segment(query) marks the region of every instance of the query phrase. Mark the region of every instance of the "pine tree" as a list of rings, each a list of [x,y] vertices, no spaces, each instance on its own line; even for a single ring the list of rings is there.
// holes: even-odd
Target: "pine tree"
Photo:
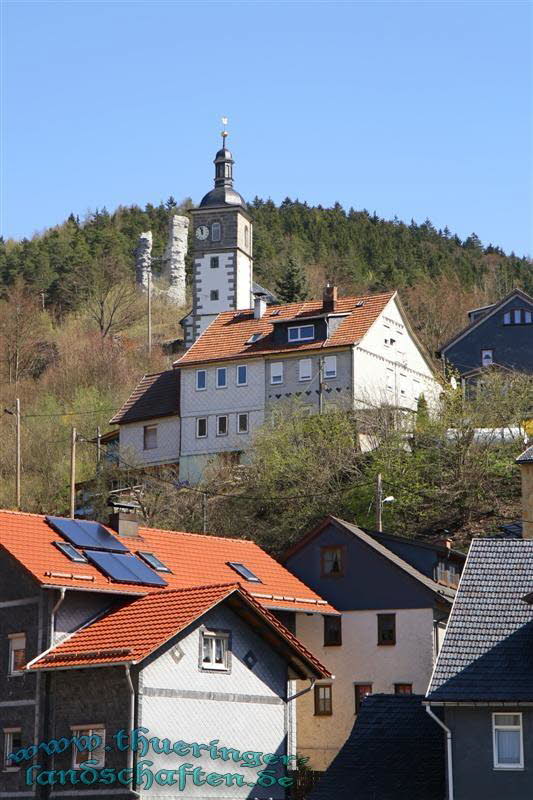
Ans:
[[[300,302],[306,299],[308,295],[308,286],[305,274],[301,267],[292,256],[289,256],[287,266],[281,279],[277,282],[276,289],[279,299],[286,303]]]

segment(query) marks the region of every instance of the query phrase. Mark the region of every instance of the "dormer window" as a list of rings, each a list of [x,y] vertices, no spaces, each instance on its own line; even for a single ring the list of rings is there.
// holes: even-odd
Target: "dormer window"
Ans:
[[[218,222],[213,222],[211,228],[211,238],[213,242],[217,242],[221,241],[221,224]]]
[[[315,337],[315,327],[313,323],[309,325],[297,326],[288,328],[288,341],[293,343],[305,341],[312,341]]]

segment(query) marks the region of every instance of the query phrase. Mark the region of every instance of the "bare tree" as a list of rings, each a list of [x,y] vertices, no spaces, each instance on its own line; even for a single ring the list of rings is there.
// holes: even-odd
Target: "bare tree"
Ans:
[[[41,311],[38,296],[27,288],[19,277],[11,288],[7,290],[4,300],[0,301],[0,349],[7,379],[10,384],[17,383],[22,379],[33,376],[41,370],[46,358],[47,344],[45,340],[48,328],[46,315]]]

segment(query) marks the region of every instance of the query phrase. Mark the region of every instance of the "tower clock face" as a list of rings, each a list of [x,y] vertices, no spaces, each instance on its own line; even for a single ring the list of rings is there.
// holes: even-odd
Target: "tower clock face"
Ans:
[[[203,241],[207,239],[209,235],[209,230],[207,226],[205,225],[201,225],[196,228],[195,236],[196,235],[197,240]]]

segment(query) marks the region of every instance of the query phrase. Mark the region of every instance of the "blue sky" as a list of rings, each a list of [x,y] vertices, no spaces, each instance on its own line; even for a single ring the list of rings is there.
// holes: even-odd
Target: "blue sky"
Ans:
[[[492,242],[518,254],[533,254],[532,92],[532,5],[528,2],[255,2],[46,2],[4,2],[2,10],[2,232],[17,239],[61,222],[71,211],[82,216],[90,209],[162,201],[170,195],[198,200],[211,186],[221,115],[229,116],[230,145],[236,160],[236,188],[247,198],[271,196],[277,203],[287,196],[326,206],[338,202],[390,218],[422,221],[426,218],[465,237],[474,230],[485,243]]]

